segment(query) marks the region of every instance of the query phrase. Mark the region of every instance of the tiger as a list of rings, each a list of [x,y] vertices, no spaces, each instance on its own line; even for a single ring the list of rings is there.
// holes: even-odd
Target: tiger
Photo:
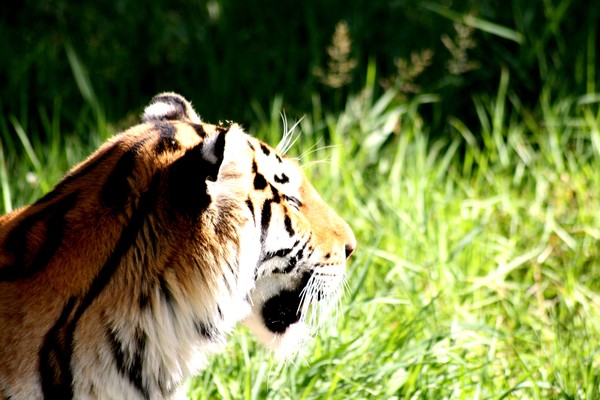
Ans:
[[[353,230],[317,193],[296,159],[246,133],[240,125],[231,122],[212,125],[202,121],[189,102],[179,94],[168,92],[155,96],[143,112],[139,124],[111,137],[85,160],[70,170],[54,188],[34,203],[0,217],[0,399],[166,399],[181,396],[184,381],[208,366],[209,356],[222,350],[235,325],[245,325],[268,348],[275,351],[302,346],[313,333],[308,315],[323,304],[338,302],[346,277],[346,261],[357,245]]]

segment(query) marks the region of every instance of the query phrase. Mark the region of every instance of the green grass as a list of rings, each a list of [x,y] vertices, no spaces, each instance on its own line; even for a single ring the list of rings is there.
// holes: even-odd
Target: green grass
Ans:
[[[537,398],[594,399],[600,397],[600,191],[600,117],[597,106],[578,106],[574,99],[552,100],[543,97],[541,120],[520,113],[518,102],[507,99],[508,76],[504,74],[496,97],[474,101],[480,124],[475,133],[455,118],[452,137],[432,140],[414,104],[395,104],[392,96],[372,100],[368,92],[349,101],[342,115],[324,117],[317,112],[301,120],[302,135],[294,152],[302,155],[315,184],[355,229],[360,244],[349,268],[350,282],[342,318],[318,337],[300,360],[290,364],[272,361],[242,332],[233,339],[224,356],[217,356],[203,376],[195,381],[190,392],[196,398],[296,399],[407,398]]]
[[[316,187],[352,226],[360,244],[348,267],[348,288],[341,317],[325,328],[297,359],[290,362],[274,361],[244,328],[237,329],[223,353],[215,355],[206,371],[190,382],[189,395],[195,399],[415,399],[492,399],[515,398],[538,399],[600,399],[600,139],[600,111],[594,99],[554,99],[548,94],[542,95],[539,115],[527,112],[507,89],[510,76],[504,71],[496,95],[475,97],[473,105],[480,123],[472,128],[452,118],[450,135],[441,138],[429,131],[418,105],[437,101],[436,96],[419,96],[404,102],[391,91],[375,98],[369,89],[349,99],[340,115],[324,114],[317,97],[313,97],[313,109],[299,124],[302,134],[290,154],[300,157]],[[27,136],[11,139],[7,128],[26,121],[3,120],[0,171],[4,207],[23,204],[40,195],[74,162],[83,158],[100,140],[100,132],[84,140],[60,135],[57,120],[48,118],[49,144],[28,143]],[[276,144],[280,136],[281,100],[275,99],[268,112],[256,107],[256,135]],[[80,128],[98,132],[101,125],[88,115]],[[16,159],[14,148],[25,147],[24,159]],[[33,184],[25,181],[26,172],[35,172]],[[367,87],[374,87],[372,73]]]

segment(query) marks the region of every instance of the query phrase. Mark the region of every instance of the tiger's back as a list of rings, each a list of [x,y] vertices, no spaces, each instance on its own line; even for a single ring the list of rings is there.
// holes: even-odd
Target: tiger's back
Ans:
[[[145,112],[142,124],[115,136],[62,179],[52,191],[32,205],[0,217],[0,398],[172,398],[182,380],[206,364],[206,357],[220,346],[236,323],[244,320],[266,343],[287,338],[302,319],[299,311],[290,311],[281,294],[294,293],[292,303],[304,307],[302,292],[317,285],[318,298],[336,291],[343,263],[355,245],[351,230],[317,195],[297,167],[265,144],[245,134],[238,125],[215,126],[202,123],[185,98],[169,93],[157,96]]]

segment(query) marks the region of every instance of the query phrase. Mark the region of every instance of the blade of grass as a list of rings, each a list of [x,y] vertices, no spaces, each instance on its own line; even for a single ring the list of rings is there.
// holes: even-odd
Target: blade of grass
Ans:
[[[10,119],[12,125],[20,140],[33,167],[38,174],[42,172],[42,167],[40,162],[30,142],[28,137],[23,128],[17,119],[11,116]]]
[[[103,137],[107,130],[106,119],[98,98],[95,93],[87,71],[71,44],[68,41],[65,45],[65,50],[67,57],[70,66],[78,88],[86,103],[90,106],[95,118],[96,127]]]
[[[420,4],[420,6],[428,10],[438,14],[446,18],[462,24],[491,34],[499,37],[513,41],[519,44],[524,44],[524,37],[521,33],[509,28],[474,16],[469,14],[461,14],[448,8],[447,8],[435,3],[428,2]]]
[[[5,213],[12,211],[12,205],[11,186],[8,177],[6,161],[4,153],[4,148],[2,142],[0,142],[0,183],[2,187],[2,194],[4,210]]]

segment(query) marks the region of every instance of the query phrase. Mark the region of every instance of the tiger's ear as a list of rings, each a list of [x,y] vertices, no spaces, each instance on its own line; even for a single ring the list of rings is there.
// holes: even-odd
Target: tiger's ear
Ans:
[[[167,92],[156,95],[150,103],[145,109],[141,119],[144,122],[168,120],[177,120],[186,121],[197,124],[201,124],[201,120],[192,107],[189,101],[180,95],[172,92]]]
[[[199,152],[198,156],[202,161],[203,166],[200,170],[206,173],[206,180],[214,182],[223,182],[241,178],[246,172],[251,170],[252,149],[249,145],[248,136],[239,125],[233,124],[228,127],[216,127],[216,132],[206,137],[201,145],[198,146]]]
[[[185,153],[171,164],[166,171],[166,191],[171,210],[189,217],[200,214],[212,202],[208,187],[216,181],[223,161],[227,130],[219,130],[214,134],[206,137],[204,141],[185,151]]]
[[[253,151],[249,143],[249,137],[238,124],[233,124],[228,129],[224,144],[220,166],[217,180],[223,182],[238,179],[244,179],[249,174],[251,174],[252,168]]]
[[[215,179],[207,179],[207,188],[210,194],[216,199],[236,199],[236,201],[246,201],[251,187],[253,174],[252,169],[253,151],[249,144],[249,136],[243,131],[239,125],[233,124],[226,129],[226,131],[215,137],[205,141],[204,150],[210,152],[218,157],[214,159],[215,165],[219,165]],[[212,161],[208,154],[204,154],[207,160]]]
[[[187,215],[197,215],[209,205],[212,200],[234,199],[238,201],[247,198],[252,171],[252,150],[248,143],[248,137],[239,126],[234,124],[227,128],[219,126],[214,133],[206,137],[204,141],[187,151],[168,168],[167,175],[167,190],[172,209]]]

